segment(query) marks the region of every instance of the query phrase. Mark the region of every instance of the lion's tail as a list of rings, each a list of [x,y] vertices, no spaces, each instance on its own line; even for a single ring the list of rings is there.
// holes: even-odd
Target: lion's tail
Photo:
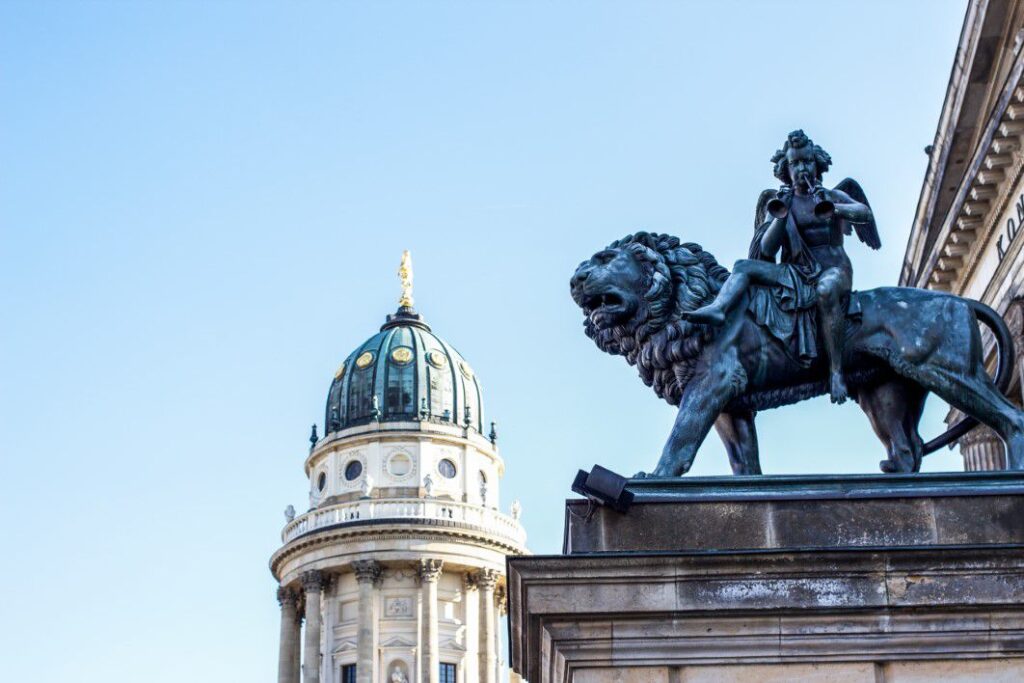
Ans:
[[[997,355],[997,366],[994,383],[999,392],[1005,395],[1012,381],[1013,372],[1014,345],[1011,333],[1002,317],[990,307],[974,299],[963,299],[973,311],[977,319],[992,331],[996,341]],[[924,445],[924,454],[928,454],[953,443],[979,424],[978,420],[972,417],[965,417],[942,434]]]

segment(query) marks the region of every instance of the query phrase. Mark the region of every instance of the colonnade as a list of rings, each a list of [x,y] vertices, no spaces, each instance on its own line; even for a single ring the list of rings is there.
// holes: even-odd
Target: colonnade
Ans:
[[[330,584],[331,576],[317,569],[303,573],[300,579],[301,590],[282,587],[277,590],[277,596],[281,609],[278,683],[320,683],[321,669],[322,594]],[[465,576],[466,600],[476,593],[479,601],[478,624],[478,675],[480,683],[497,683],[497,620],[495,590],[501,573],[492,569],[482,569]],[[422,626],[419,668],[421,683],[438,683],[440,670],[438,583],[443,571],[443,560],[423,558],[415,567],[420,584],[422,613]],[[374,641],[376,592],[383,574],[383,566],[376,560],[355,561],[352,566],[358,586],[358,608],[356,677],[357,683],[372,683],[376,648]],[[304,641],[302,635],[303,620],[305,624]]]

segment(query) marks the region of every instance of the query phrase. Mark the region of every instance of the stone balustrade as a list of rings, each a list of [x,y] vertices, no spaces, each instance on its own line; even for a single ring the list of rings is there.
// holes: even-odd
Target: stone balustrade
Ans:
[[[478,528],[493,536],[503,538],[510,544],[520,547],[525,544],[525,531],[517,520],[496,510],[477,505],[438,499],[366,499],[317,508],[297,517],[286,525],[282,533],[282,542],[287,543],[304,534],[321,529],[371,521],[404,520],[444,520],[459,523]]]

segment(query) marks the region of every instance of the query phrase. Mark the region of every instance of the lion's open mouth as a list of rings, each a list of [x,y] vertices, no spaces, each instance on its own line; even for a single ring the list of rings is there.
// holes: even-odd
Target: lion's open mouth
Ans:
[[[618,324],[632,313],[632,306],[623,296],[613,291],[606,292],[584,293],[580,301],[581,306],[593,325],[599,328],[611,327]]]
[[[616,307],[622,305],[623,300],[620,295],[613,293],[603,293],[586,296],[583,303],[584,310],[589,315],[593,312],[606,307]]]

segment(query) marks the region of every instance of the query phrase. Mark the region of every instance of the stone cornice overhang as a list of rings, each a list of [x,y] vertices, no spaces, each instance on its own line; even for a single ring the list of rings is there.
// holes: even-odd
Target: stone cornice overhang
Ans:
[[[389,520],[354,520],[320,528],[297,537],[279,549],[270,557],[269,568],[275,578],[279,578],[279,569],[282,563],[296,555],[341,542],[349,542],[355,539],[380,541],[393,540],[407,541],[411,539],[464,544],[469,544],[506,555],[527,553],[526,549],[505,541],[482,527],[443,519],[416,518]]]
[[[917,270],[915,266],[921,258],[940,196],[940,191],[947,181],[946,176],[952,150],[953,135],[959,123],[960,113],[968,94],[967,86],[970,74],[965,65],[974,65],[974,57],[981,32],[980,28],[987,8],[987,0],[969,0],[963,25],[958,43],[936,132],[934,136],[928,166],[919,196],[914,222],[908,240],[900,279],[901,285],[915,278]]]
[[[1005,41],[1006,20],[1017,0],[983,0],[970,3],[936,135],[932,157],[921,191],[900,277],[900,285],[952,291],[954,281],[963,280],[965,266],[972,268],[994,232],[990,225],[1004,208],[990,203],[1007,177],[1019,175],[1021,137],[1024,132],[1024,92],[1021,88],[1022,53],[1011,54],[1013,64],[992,106],[984,109],[990,88],[984,87],[1010,46],[995,41]],[[961,162],[960,156],[972,152],[971,143],[974,150],[970,162],[963,171],[951,168]],[[990,49],[978,50],[981,40],[991,41]],[[956,190],[951,200],[946,192]]]
[[[1009,657],[1024,656],[1024,545],[1008,544],[997,546],[946,546],[942,548],[856,548],[822,551],[767,550],[754,552],[606,553],[586,555],[514,557],[506,561],[510,610],[508,626],[513,670],[538,683],[569,681],[575,668],[641,665],[654,661],[667,667],[699,664],[782,663]]]
[[[435,422],[416,422],[398,422],[356,426],[337,432],[332,433],[320,439],[311,450],[304,464],[305,473],[308,477],[315,463],[337,448],[359,446],[374,443],[398,442],[411,439],[428,439],[461,447],[469,443],[480,452],[490,457],[498,466],[499,476],[504,475],[504,462],[497,447],[473,430],[447,425],[438,426]]]

